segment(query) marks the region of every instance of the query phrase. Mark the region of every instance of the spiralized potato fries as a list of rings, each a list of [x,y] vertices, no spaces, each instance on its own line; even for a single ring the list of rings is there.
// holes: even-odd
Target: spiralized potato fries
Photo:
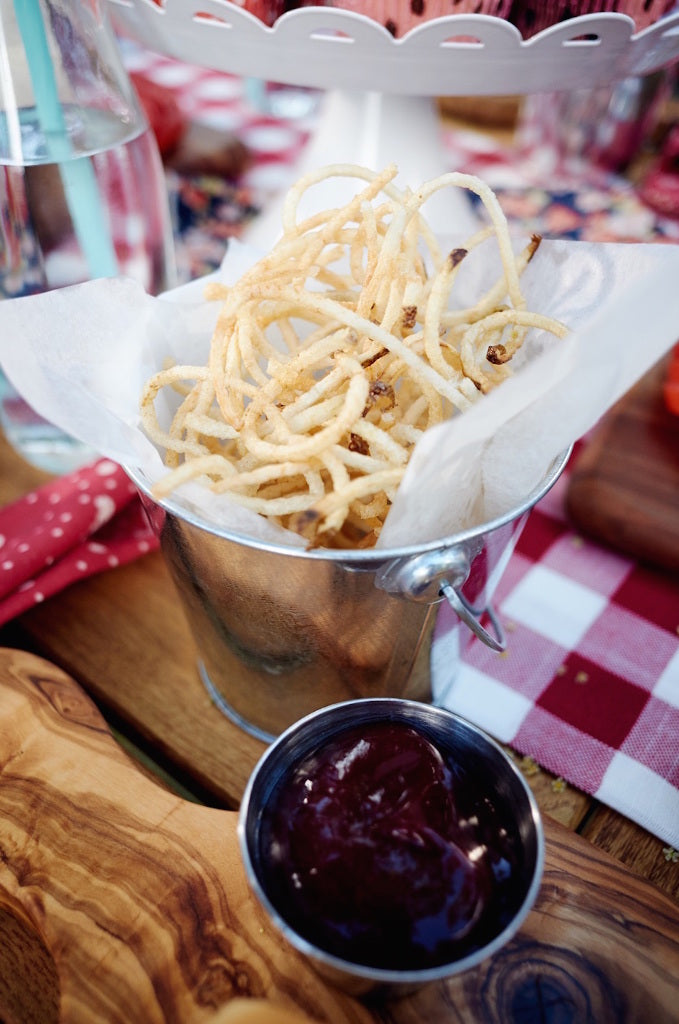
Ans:
[[[192,479],[308,538],[310,545],[356,548],[374,545],[417,440],[425,430],[476,402],[510,374],[509,363],[532,327],[562,338],[568,331],[560,322],[526,309],[519,278],[540,244],[536,235],[520,254],[513,251],[506,221],[494,192],[478,178],[460,173],[446,173],[414,191],[395,187],[396,166],[377,173],[355,165],[333,165],[303,177],[285,198],[282,239],[232,286],[210,286],[206,298],[223,301],[206,366],[171,366],[156,373],[145,385],[141,403],[142,423],[149,437],[164,451],[169,472],[153,489],[159,499]],[[452,252],[442,251],[420,208],[434,192],[449,187],[468,189],[481,198],[490,223]],[[497,281],[470,307],[455,310],[450,303],[460,267],[473,250],[495,243],[503,268]],[[348,177],[364,182],[350,203],[299,220],[299,205],[307,189],[331,177]],[[169,386],[182,400],[167,431],[161,427],[154,406],[158,392]]]

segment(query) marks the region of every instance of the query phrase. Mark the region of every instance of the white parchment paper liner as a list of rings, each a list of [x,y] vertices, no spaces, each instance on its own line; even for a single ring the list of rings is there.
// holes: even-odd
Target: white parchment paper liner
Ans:
[[[559,318],[572,329],[566,341],[537,335],[517,362],[516,374],[469,410],[426,433],[416,448],[380,539],[380,547],[407,546],[443,538],[517,508],[541,481],[554,458],[593,426],[603,413],[679,339],[679,245],[594,243],[545,240],[521,280],[528,308]],[[204,302],[205,278],[154,299],[128,279],[109,279],[0,303],[0,364],[18,391],[40,414],[102,454],[139,471],[152,483],[164,473],[161,457],[140,429],[139,398],[144,382],[169,357],[181,363],[204,364],[220,303]],[[305,542],[222,496],[214,496],[198,484],[188,484],[175,496],[192,513],[234,532],[297,545]],[[247,246],[232,243],[221,269],[209,279],[235,280],[256,256]],[[474,275],[495,272],[488,266],[483,272],[471,269],[464,285],[475,296],[483,285]]]

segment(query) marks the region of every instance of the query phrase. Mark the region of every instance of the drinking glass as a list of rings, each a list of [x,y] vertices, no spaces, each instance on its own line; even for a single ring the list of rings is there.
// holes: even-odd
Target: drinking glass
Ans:
[[[157,144],[124,67],[104,4],[98,0],[0,0],[0,299],[10,299],[99,278],[123,275],[135,278],[153,295],[174,285],[175,267],[167,188]],[[51,472],[65,472],[94,455],[37,414],[18,395],[5,375],[0,372],[0,423],[10,444],[27,460]],[[45,344],[49,345],[49,324],[45,324]]]

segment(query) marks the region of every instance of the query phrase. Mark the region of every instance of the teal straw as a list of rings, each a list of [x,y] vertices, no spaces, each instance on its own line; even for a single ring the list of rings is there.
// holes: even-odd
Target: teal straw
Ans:
[[[16,0],[15,7],[17,22],[23,41],[33,87],[38,115],[43,129],[49,140],[50,151],[59,166],[67,204],[73,221],[75,232],[88,266],[91,278],[115,276],[119,271],[117,259],[102,207],[100,192],[92,165],[87,158],[72,159],[73,152],[57,93],[57,86],[39,0]]]

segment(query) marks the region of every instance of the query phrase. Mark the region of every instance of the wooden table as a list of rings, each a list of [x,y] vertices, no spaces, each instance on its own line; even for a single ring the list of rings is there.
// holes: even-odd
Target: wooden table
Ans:
[[[252,767],[264,746],[232,725],[210,701],[197,675],[195,648],[161,555],[153,552],[135,562],[74,585],[0,630],[0,646],[37,653],[67,672],[97,704],[120,744],[137,759],[144,777],[150,770],[179,796],[213,808],[235,808]],[[679,864],[665,858],[662,843],[639,827],[541,770],[525,771],[545,818],[548,846],[548,871],[541,899],[546,901],[527,934],[533,944],[548,919],[561,921],[549,942],[562,941],[565,958],[576,934],[593,931],[587,916],[602,897],[599,974],[605,961],[610,967],[607,983],[624,994],[624,1005],[611,1001],[605,984],[597,997],[593,996],[593,974],[585,982],[585,996],[593,998],[593,1016],[556,1017],[545,1008],[542,1016],[522,1016],[517,1004],[496,1019],[511,1020],[673,1020],[679,1002]],[[298,1001],[314,1019],[408,1021],[422,1019],[437,1021],[486,1020],[478,1000],[482,985],[478,968],[474,983],[459,981],[382,1008],[367,1010],[353,1000],[331,1005],[308,994]],[[0,505],[9,502],[48,478],[19,459],[0,437]],[[295,991],[272,972],[263,988],[264,994],[294,1003]],[[580,969],[565,959],[559,968],[562,977],[574,978]],[[555,1005],[579,1006],[573,993],[557,997]],[[638,921],[632,929],[625,900],[633,900]],[[568,911],[573,920],[563,924],[569,891],[578,895]],[[585,878],[590,889],[577,888]],[[459,1014],[463,1003],[470,1015]],[[636,949],[643,960],[636,965]]]

